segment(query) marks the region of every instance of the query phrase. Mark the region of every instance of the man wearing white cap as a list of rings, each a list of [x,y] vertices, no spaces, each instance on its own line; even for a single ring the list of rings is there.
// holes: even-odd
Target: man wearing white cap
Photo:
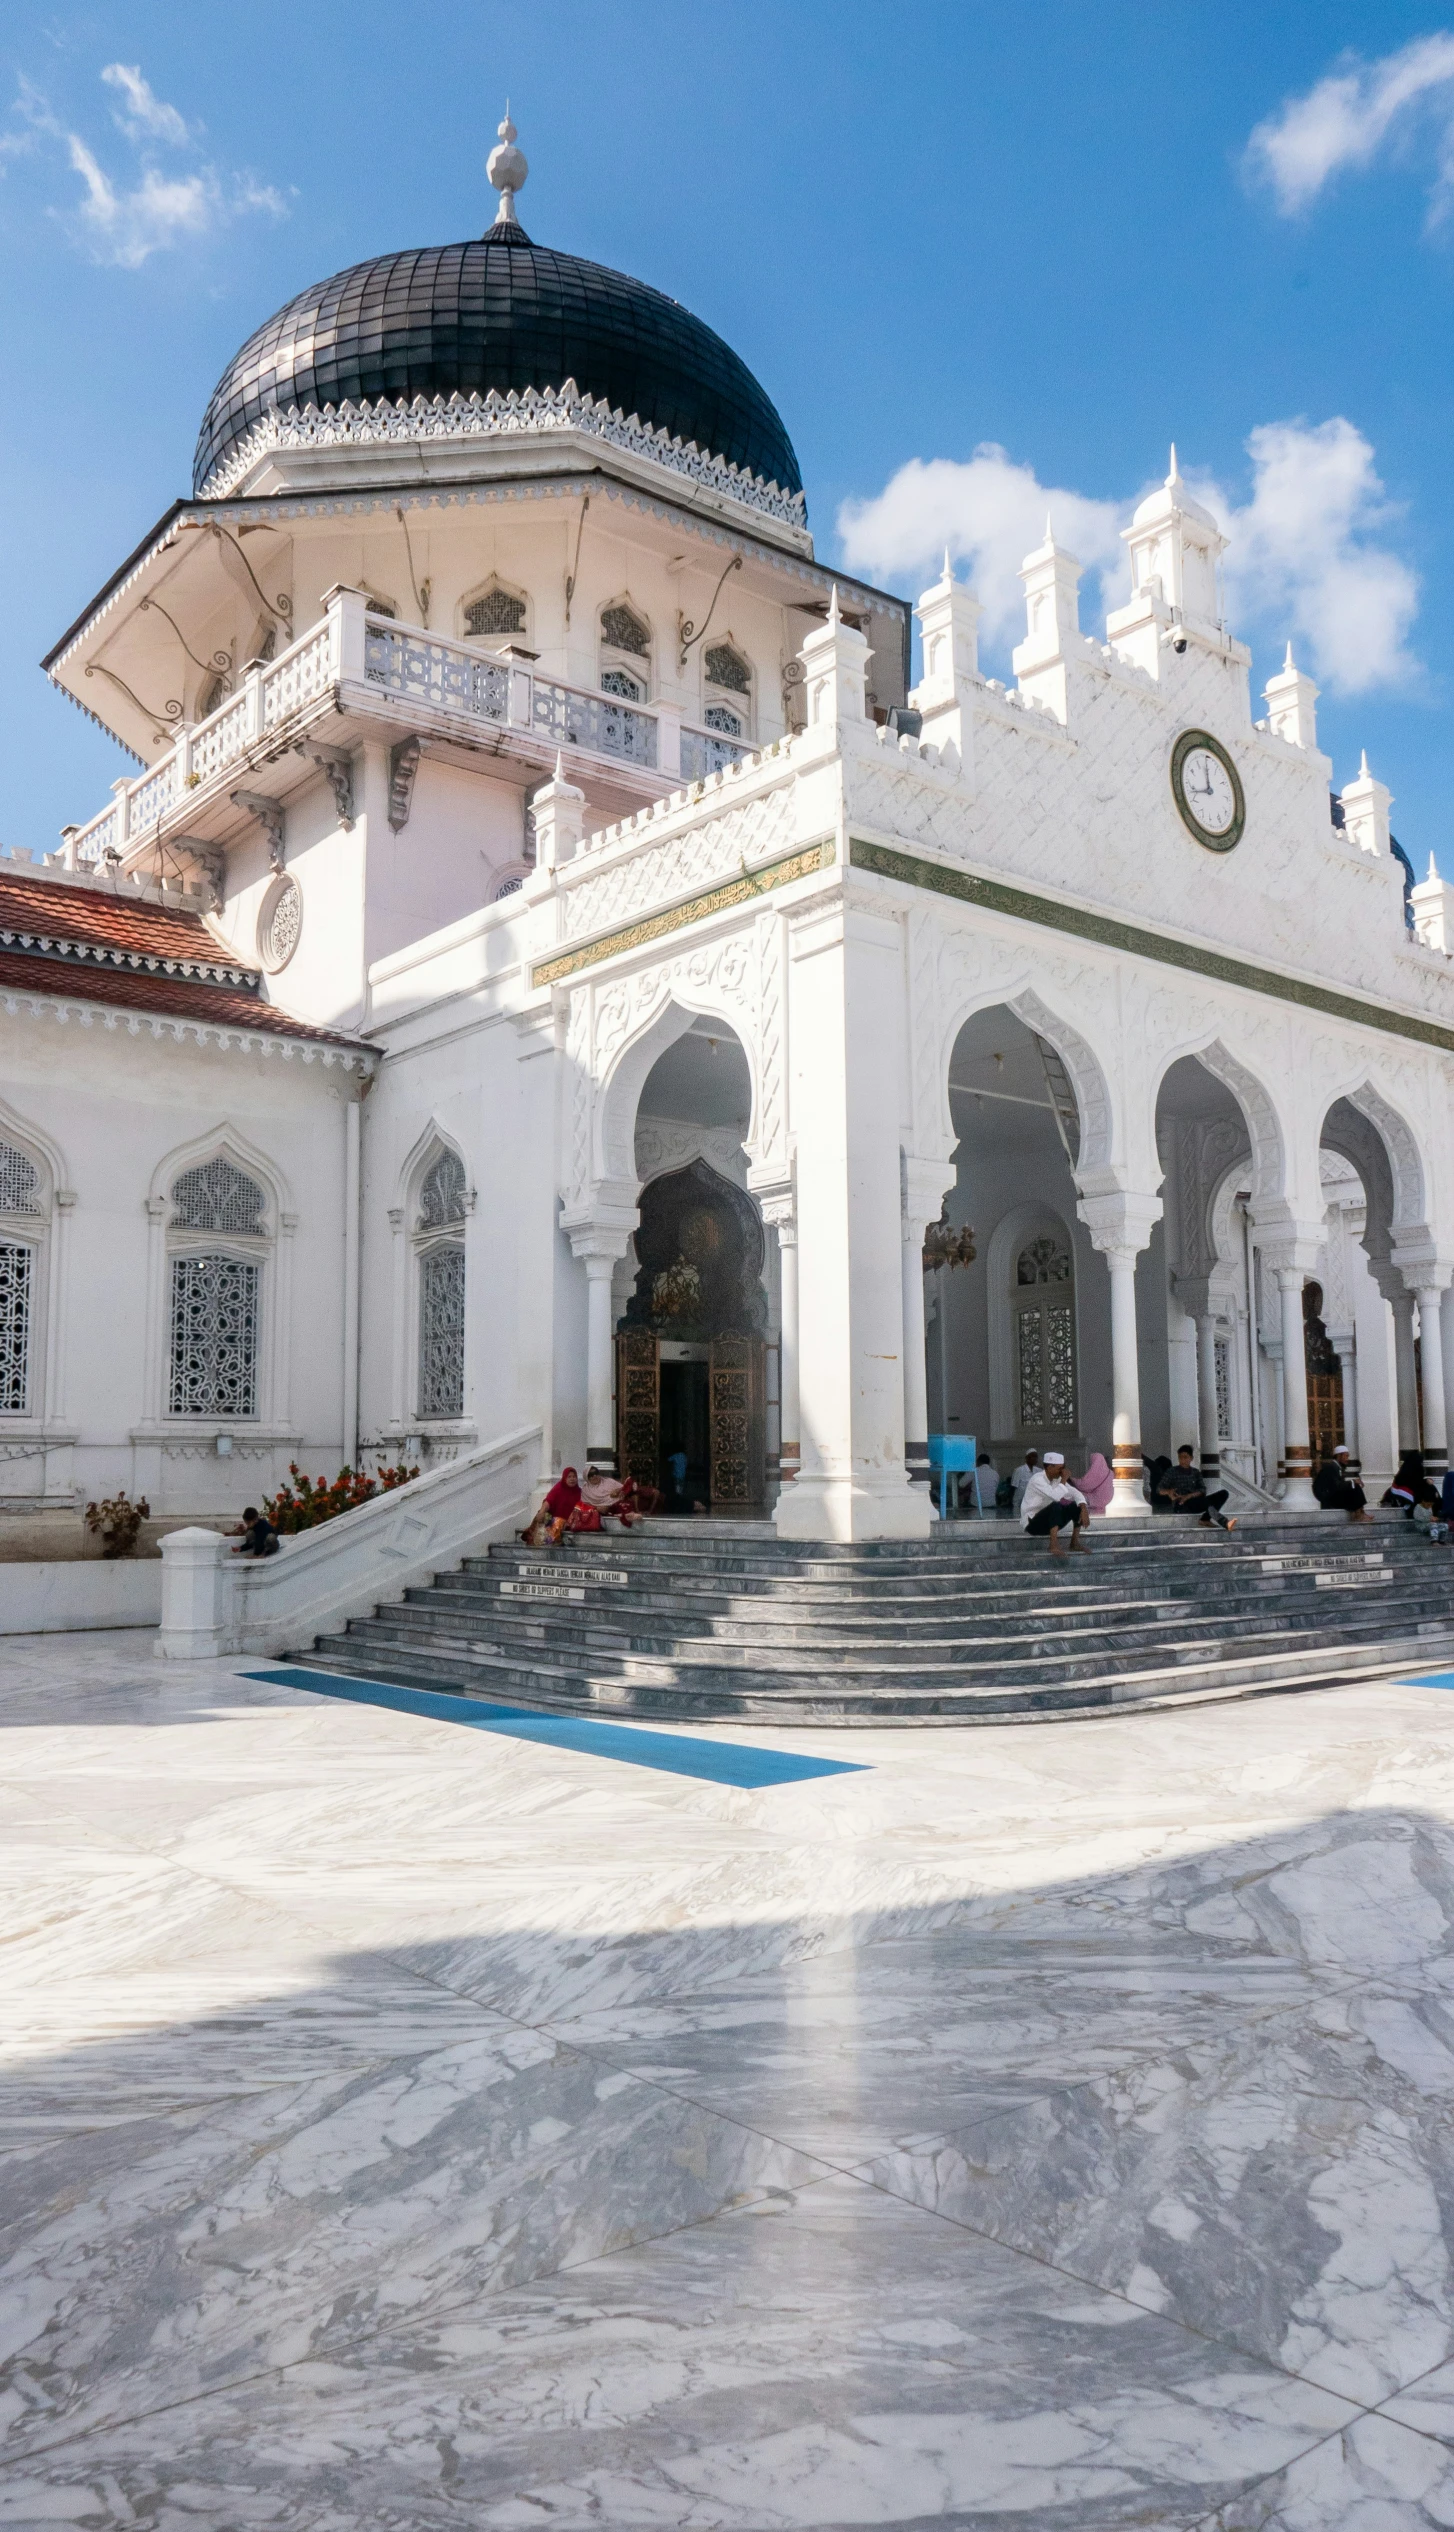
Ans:
[[[1320,1505],[1327,1510],[1345,1509],[1352,1519],[1368,1519],[1365,1490],[1352,1475],[1350,1454],[1346,1445],[1338,1445],[1319,1467],[1313,1479],[1313,1490]]]
[[[1065,1553],[1060,1534],[1065,1527],[1072,1531],[1072,1548],[1089,1553],[1088,1541],[1080,1535],[1089,1525],[1090,1513],[1085,1497],[1066,1477],[1064,1455],[1051,1449],[1044,1454],[1043,1464],[1035,1469],[1025,1489],[1021,1509],[1021,1527],[1028,1535],[1047,1538],[1050,1555],[1061,1557]]]

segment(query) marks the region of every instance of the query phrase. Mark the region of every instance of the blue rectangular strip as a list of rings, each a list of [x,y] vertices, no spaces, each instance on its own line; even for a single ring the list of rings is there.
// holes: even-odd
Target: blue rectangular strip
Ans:
[[[606,1721],[551,1715],[444,1692],[414,1690],[361,1678],[346,1677],[297,1665],[246,1673],[266,1682],[479,1729],[597,1757],[751,1790],[846,1772],[869,1772],[862,1763],[832,1761],[732,1743],[719,1743]]]
[[[1433,1673],[1413,1674],[1399,1680],[1396,1684],[1403,1685],[1416,1685],[1442,1689],[1454,1689],[1454,1671],[1441,1671]]]

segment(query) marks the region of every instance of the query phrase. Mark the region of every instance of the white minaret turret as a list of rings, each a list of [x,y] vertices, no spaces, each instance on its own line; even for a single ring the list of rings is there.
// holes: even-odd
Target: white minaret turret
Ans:
[[[1390,810],[1393,796],[1388,788],[1371,775],[1366,751],[1362,751],[1358,778],[1344,786],[1341,794],[1345,831],[1350,841],[1371,857],[1378,858],[1388,856],[1391,850]]]
[[[836,581],[832,589],[828,619],[808,635],[802,647],[808,729],[842,730],[846,727],[867,722],[866,677],[871,654],[866,637],[842,617]]]
[[[1077,558],[1056,543],[1051,518],[1047,515],[1044,540],[1025,559],[1019,574],[1027,596],[1027,637],[1012,651],[1012,665],[1022,690],[1053,710],[1063,722],[1069,719],[1070,702],[1066,674],[1067,664],[1084,656],[1093,646],[1080,629],[1078,589],[1083,567]]]
[[[1427,879],[1412,889],[1411,902],[1416,932],[1423,944],[1448,956],[1454,953],[1454,888],[1440,879],[1434,856],[1431,852]]]
[[[1193,498],[1180,475],[1174,442],[1166,481],[1139,505],[1123,538],[1130,548],[1133,586],[1130,602],[1107,618],[1107,637],[1118,651],[1154,675],[1161,675],[1164,647],[1181,654],[1194,647],[1246,667],[1251,655],[1230,641],[1220,620],[1216,565],[1227,543],[1211,513]]]
[[[973,590],[955,580],[950,554],[946,547],[940,579],[920,596],[916,608],[921,634],[922,666],[920,679],[908,700],[923,716],[923,735],[941,748],[951,744],[958,752],[962,780],[973,781],[973,696],[978,677],[978,623],[983,610]]]
[[[516,146],[517,130],[510,118],[508,99],[504,118],[498,127],[498,142],[487,159],[486,171],[490,184],[499,192],[500,200],[494,227],[519,226],[514,205],[516,195],[528,178],[528,161]]]
[[[1282,670],[1268,682],[1264,691],[1270,729],[1279,737],[1310,752],[1316,749],[1316,703],[1319,691],[1311,679],[1296,668],[1290,641]]]

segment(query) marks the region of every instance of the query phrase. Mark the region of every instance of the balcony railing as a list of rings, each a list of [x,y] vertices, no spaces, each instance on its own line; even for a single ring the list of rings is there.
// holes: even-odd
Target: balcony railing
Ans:
[[[537,676],[529,663],[482,653],[461,643],[369,614],[359,592],[335,592],[321,621],[274,660],[249,670],[238,690],[204,721],[180,733],[170,754],[134,782],[117,784],[112,805],[82,828],[68,831],[68,861],[92,865],[111,854],[121,858],[193,791],[220,778],[254,746],[340,681],[372,687],[407,706],[520,734],[552,747],[573,749],[664,777],[664,787],[701,780],[748,756],[751,749],[719,734],[684,725],[671,705],[641,706]]]

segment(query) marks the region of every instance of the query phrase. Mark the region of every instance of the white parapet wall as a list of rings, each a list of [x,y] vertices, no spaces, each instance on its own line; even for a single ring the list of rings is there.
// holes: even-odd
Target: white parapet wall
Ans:
[[[263,1560],[241,1559],[215,1531],[193,1528],[171,1532],[162,1542],[161,1626],[156,1649],[164,1658],[199,1659],[235,1652],[271,1654],[305,1650],[316,1635],[342,1625],[522,1526],[537,1497],[542,1435],[538,1425],[506,1435],[313,1530],[283,1539],[276,1555]]]
[[[24,1561],[0,1563],[0,1635],[124,1628],[156,1628],[161,1620],[164,1565],[155,1558]]]

